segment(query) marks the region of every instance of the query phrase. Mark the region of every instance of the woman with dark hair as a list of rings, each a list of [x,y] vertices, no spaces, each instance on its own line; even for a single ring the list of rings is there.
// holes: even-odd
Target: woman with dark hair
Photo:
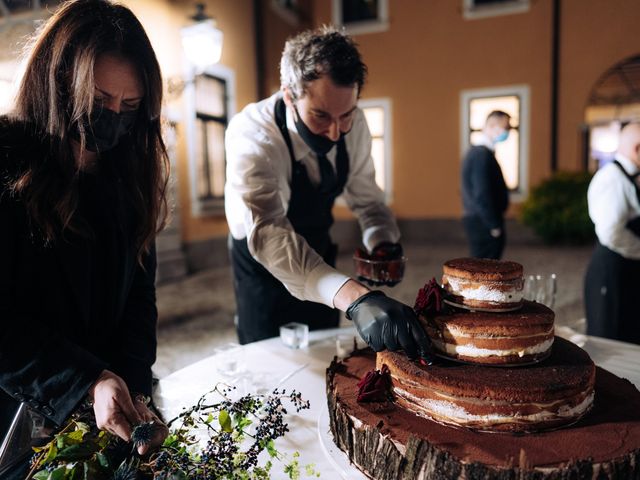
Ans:
[[[141,399],[151,394],[151,370],[156,351],[155,261],[154,238],[166,220],[166,186],[169,162],[162,139],[160,118],[162,83],[158,62],[142,25],[128,8],[103,0],[76,0],[63,3],[34,38],[12,115],[0,120],[0,417],[14,411],[17,404],[22,403],[60,426],[87,395],[92,402],[98,426],[129,441],[132,426],[142,421],[155,421],[159,427],[151,444],[138,447],[141,455],[162,442],[168,431]]]

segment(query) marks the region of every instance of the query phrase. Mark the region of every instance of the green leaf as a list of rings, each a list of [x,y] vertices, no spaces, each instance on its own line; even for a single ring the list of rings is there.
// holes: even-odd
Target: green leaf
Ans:
[[[71,432],[67,435],[67,439],[71,441],[66,443],[78,443],[82,442],[85,432],[81,430],[78,430]]]
[[[177,435],[173,434],[169,434],[165,439],[163,443],[163,447],[171,447],[176,446],[179,442]]]
[[[215,417],[214,417],[213,413],[209,413],[209,414],[207,418],[204,422],[205,424],[209,424],[213,421]]]
[[[48,444],[48,451],[44,459],[41,463],[43,465],[55,459],[59,450],[58,449],[56,445],[53,441]]]
[[[109,461],[106,455],[101,452],[96,453],[96,457],[101,467],[105,468],[105,469],[109,467]]]
[[[66,466],[60,466],[51,472],[48,477],[48,480],[63,480],[65,479],[66,469],[67,471]]]
[[[222,429],[224,431],[230,434],[233,430],[231,422],[231,418],[226,410],[221,410],[218,417],[219,422]]]
[[[75,422],[76,428],[76,430],[82,431],[85,434],[90,432],[90,427],[87,423],[78,421]]]
[[[235,419],[237,425],[237,429],[239,430],[243,430],[247,427],[251,425],[253,422],[250,418],[242,416],[236,416]]]
[[[33,475],[33,480],[47,480],[49,477],[49,472],[48,472],[45,470],[41,470]]]
[[[269,440],[265,446],[266,449],[270,456],[271,457],[277,457],[278,453],[277,449],[275,448],[275,444],[273,440]]]
[[[66,447],[58,452],[57,458],[63,460],[82,460],[90,458],[96,450],[90,444],[84,443],[82,444],[77,444]]]

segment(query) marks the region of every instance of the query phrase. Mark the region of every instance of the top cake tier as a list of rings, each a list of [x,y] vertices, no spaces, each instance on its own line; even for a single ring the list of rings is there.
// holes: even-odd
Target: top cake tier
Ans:
[[[524,281],[523,276],[523,266],[515,262],[487,259],[465,258],[459,258],[445,262],[443,266],[442,286],[445,292],[445,302],[455,306],[471,310],[499,312],[513,311],[522,307]]]

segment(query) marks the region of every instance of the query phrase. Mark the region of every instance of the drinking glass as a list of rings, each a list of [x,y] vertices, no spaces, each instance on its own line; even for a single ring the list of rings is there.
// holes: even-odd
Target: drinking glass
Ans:
[[[280,337],[283,343],[288,347],[293,349],[304,348],[308,346],[309,338],[309,330],[308,325],[295,322],[291,322],[280,327]]]
[[[547,275],[540,274],[530,275],[526,278],[524,287],[523,296],[526,299],[540,303],[552,309],[554,308],[557,290],[557,277],[555,273],[552,273]]]
[[[216,361],[216,368],[224,377],[231,377],[241,372],[243,366],[241,360],[241,345],[231,342],[220,346],[214,349],[214,354],[217,356]]]

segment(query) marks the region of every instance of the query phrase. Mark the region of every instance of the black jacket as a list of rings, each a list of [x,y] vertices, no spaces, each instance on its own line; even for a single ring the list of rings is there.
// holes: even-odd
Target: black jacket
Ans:
[[[10,194],[7,184],[34,155],[48,155],[43,140],[25,127],[0,118],[0,416],[11,411],[18,401],[24,401],[57,424],[61,424],[85,396],[89,388],[103,369],[110,369],[123,378],[131,390],[149,395],[151,391],[151,366],[155,360],[157,311],[155,304],[155,251],[144,259],[144,269],[137,263],[129,195],[117,172],[120,155],[109,159],[111,173],[101,180],[101,194],[93,196],[107,206],[98,217],[100,230],[88,236],[68,233],[51,245],[46,245],[30,223],[23,201]],[[104,278],[91,268],[96,265],[104,266]],[[86,210],[80,196],[79,215]]]
[[[488,230],[495,228],[501,228],[503,224],[503,215],[507,208],[509,203],[508,191],[499,165],[492,151],[484,146],[472,146],[467,153],[463,161],[462,172],[462,192],[464,212],[465,216],[475,216],[481,218]]]

